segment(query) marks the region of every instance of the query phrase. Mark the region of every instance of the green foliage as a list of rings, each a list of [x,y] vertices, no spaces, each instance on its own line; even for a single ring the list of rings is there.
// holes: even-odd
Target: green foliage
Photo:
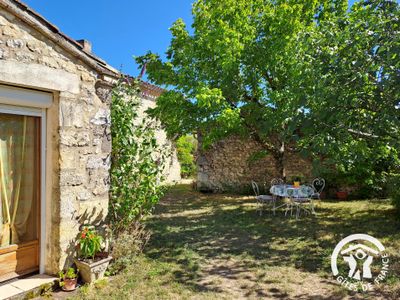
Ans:
[[[292,184],[296,181],[302,183],[302,184],[306,183],[306,177],[302,174],[299,173],[299,174],[294,175],[288,178],[287,181],[287,182]]]
[[[80,257],[87,259],[90,258],[94,259],[97,253],[101,252],[101,244],[103,240],[101,236],[97,234],[97,232],[90,228],[85,226],[82,230],[79,237],[79,253]]]
[[[392,175],[392,176],[389,180],[389,193],[393,204],[396,208],[400,216],[400,175],[398,174],[394,175]]]
[[[113,244],[111,256],[113,257],[113,261],[108,269],[109,274],[113,275],[122,271],[126,269],[136,261],[137,257],[143,250],[150,238],[150,231],[147,230],[143,224],[137,222],[129,227],[119,234],[113,242]]]
[[[363,193],[360,197],[387,196],[387,181],[390,176],[399,172],[400,110],[399,99],[400,37],[399,33],[400,23],[400,11],[398,2],[379,0],[377,1],[360,1],[354,4],[347,14],[333,16],[320,21],[319,27],[304,35],[304,45],[308,45],[304,53],[308,53],[302,65],[304,94],[309,99],[308,106],[310,114],[309,125],[301,129],[307,138],[302,141],[315,155],[327,157],[327,164],[337,170],[337,184],[356,185]]]
[[[60,287],[62,287],[65,285],[64,280],[67,279],[74,279],[78,277],[78,274],[79,270],[75,271],[75,269],[71,267],[67,269],[68,270],[64,272],[63,270],[58,273],[60,281],[59,282]]]
[[[75,269],[71,267],[66,271],[67,272],[61,271],[59,273],[59,277],[61,280],[66,279],[73,279],[77,278],[78,274],[78,271],[75,271]]]
[[[354,4],[349,13],[321,21],[320,26],[307,35],[307,40],[304,44],[309,46],[307,50],[309,67],[304,72],[308,88],[308,95],[311,99],[309,106],[319,129],[325,137],[325,142],[334,140],[347,142],[349,134],[356,139],[369,140],[375,144],[388,144],[393,147],[399,147],[400,127],[400,92],[399,88],[400,48],[400,6],[394,1],[378,0],[376,1],[360,1]]]
[[[345,143],[342,141],[337,143],[332,141],[331,149],[338,149],[335,151],[331,150],[323,153],[327,157],[324,161],[316,160],[314,167],[315,176],[320,176],[326,179],[328,187],[336,189],[345,186],[350,186],[354,187],[358,190],[353,197],[362,198],[370,198],[374,197],[381,198],[388,196],[388,180],[394,174],[399,173],[400,167],[400,159],[399,152],[392,147],[382,144],[370,144],[366,141],[354,139]]]
[[[193,6],[193,35],[189,33],[183,21],[178,19],[171,28],[172,40],[167,52],[167,61],[163,62],[157,54],[150,53],[136,59],[140,65],[147,63],[148,78],[157,84],[170,86],[171,90],[161,96],[151,114],[159,118],[165,126],[170,136],[201,132],[204,147],[231,134],[251,136],[267,151],[275,158],[280,171],[284,176],[283,161],[286,152],[296,151],[298,141],[301,137],[298,130],[304,122],[307,116],[300,90],[297,83],[302,76],[299,66],[305,60],[298,57],[299,47],[304,47],[299,41],[302,32],[311,30],[317,26],[317,20],[336,13],[341,14],[346,10],[347,1],[318,1],[211,0],[197,0]]]
[[[398,2],[388,0],[358,1],[348,10],[346,0],[305,1],[223,0],[197,0],[193,6],[193,33],[189,32],[182,20],[177,20],[171,28],[172,38],[167,54],[167,60],[163,62],[157,54],[150,53],[136,59],[139,64],[147,64],[148,78],[155,83],[168,85],[171,89],[159,98],[157,107],[150,113],[160,119],[171,136],[201,132],[203,146],[208,146],[218,140],[233,134],[254,138],[275,160],[281,176],[285,176],[284,163],[288,152],[300,153],[319,159],[329,157],[327,164],[336,168],[344,182],[370,187],[376,195],[382,192],[386,184],[388,175],[396,172],[400,137],[400,76],[400,11]]]
[[[139,89],[139,83],[133,80],[121,79],[113,90],[111,112],[112,124],[111,128],[112,136],[112,151],[110,215],[114,233],[119,233],[145,216],[151,213],[154,206],[159,200],[163,193],[164,188],[161,184],[162,176],[165,164],[165,159],[167,154],[162,145],[158,145],[155,134],[157,127],[156,122],[147,116],[139,116],[138,111],[140,106]]]
[[[197,149],[197,141],[193,135],[184,135],[179,138],[176,143],[178,160],[179,160],[181,168],[181,176],[185,178],[192,177],[196,174],[195,154]]]
[[[268,156],[268,152],[264,150],[260,150],[262,151],[257,151],[251,154],[248,159],[248,162],[250,165],[255,164],[261,160],[262,159]]]

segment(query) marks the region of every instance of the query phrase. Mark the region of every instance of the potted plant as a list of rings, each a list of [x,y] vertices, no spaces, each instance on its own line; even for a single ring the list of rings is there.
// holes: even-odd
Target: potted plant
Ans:
[[[348,192],[343,190],[340,190],[336,192],[336,195],[339,200],[346,200],[348,197]]]
[[[75,263],[79,269],[82,278],[85,283],[90,283],[94,281],[104,277],[104,274],[112,258],[108,253],[102,251],[102,244],[103,238],[94,230],[86,226],[85,226],[81,232],[79,236],[78,249],[79,254],[78,259],[75,259]]]
[[[336,195],[337,199],[342,200],[347,200],[349,195],[349,187],[353,186],[358,183],[357,182],[352,176],[344,174],[340,174],[337,179],[337,187]]]
[[[66,272],[62,271],[59,272],[60,283],[60,287],[65,291],[71,291],[75,290],[77,285],[78,271],[79,270],[75,271],[75,269],[71,267]]]
[[[297,188],[301,186],[300,185],[303,180],[303,176],[301,175],[297,175],[292,177],[291,178],[290,182],[293,182],[293,187]]]

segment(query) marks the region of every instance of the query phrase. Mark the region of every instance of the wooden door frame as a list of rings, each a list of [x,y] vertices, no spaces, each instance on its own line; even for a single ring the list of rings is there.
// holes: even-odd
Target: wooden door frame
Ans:
[[[46,240],[46,143],[47,139],[46,134],[47,125],[46,118],[46,108],[38,108],[14,106],[3,104],[0,103],[0,113],[4,113],[18,115],[32,116],[40,118],[40,205],[39,212],[40,216],[39,229],[39,273],[41,274],[45,273],[45,262]]]

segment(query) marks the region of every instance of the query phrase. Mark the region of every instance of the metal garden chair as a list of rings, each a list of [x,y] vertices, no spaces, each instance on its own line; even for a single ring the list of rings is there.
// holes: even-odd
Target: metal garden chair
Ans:
[[[274,203],[273,212],[275,216],[275,211],[280,208],[286,206],[287,209],[290,205],[287,201],[277,206],[277,201],[280,200],[285,199],[282,194],[283,194],[282,188],[283,190],[284,188],[284,180],[280,178],[273,178],[270,183],[271,185],[269,190],[272,195],[273,195],[274,199]]]
[[[269,204],[274,205],[275,199],[273,196],[269,195],[264,195],[260,194],[260,191],[258,185],[255,181],[252,181],[251,183],[258,205],[257,212],[258,210],[261,216],[265,206],[266,206]],[[274,212],[275,215],[275,209],[273,212]]]
[[[273,178],[271,181],[271,186],[278,185],[282,185],[284,184],[284,180],[280,178]]]
[[[312,182],[312,187],[314,191],[314,192],[311,196],[311,198],[315,199],[320,200],[321,194],[323,190],[325,187],[325,179],[321,178],[317,177],[319,178],[315,178]]]
[[[298,219],[302,210],[308,214],[315,214],[313,198],[311,197],[314,192],[314,187],[306,185],[302,185],[298,190],[291,188],[286,191],[290,200],[290,205],[288,205],[285,214],[286,216],[290,209],[292,217],[293,212],[293,208],[296,208],[296,219]]]

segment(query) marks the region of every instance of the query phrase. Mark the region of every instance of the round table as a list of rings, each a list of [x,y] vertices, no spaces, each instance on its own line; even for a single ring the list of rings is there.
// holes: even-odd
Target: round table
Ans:
[[[299,198],[304,198],[309,197],[311,196],[307,193],[304,192],[308,189],[308,186],[304,186],[304,185],[297,187],[296,187],[292,185],[285,184],[281,184],[283,185],[275,185],[271,186],[270,191],[270,193],[276,196],[287,198],[292,198],[290,197]]]
[[[292,209],[295,205],[297,210],[296,213],[296,220],[299,216],[301,208],[315,215],[313,199],[312,201],[311,197],[314,191],[313,191],[312,187],[305,185],[301,185],[300,187],[296,187],[292,185],[284,184],[279,185],[274,185],[270,187],[270,193],[276,197],[280,197],[289,199],[291,204],[287,204],[287,209],[284,215],[286,215],[289,208],[292,215]],[[309,211],[301,205],[303,203],[310,203]],[[285,204],[274,208],[276,209],[285,205]]]

